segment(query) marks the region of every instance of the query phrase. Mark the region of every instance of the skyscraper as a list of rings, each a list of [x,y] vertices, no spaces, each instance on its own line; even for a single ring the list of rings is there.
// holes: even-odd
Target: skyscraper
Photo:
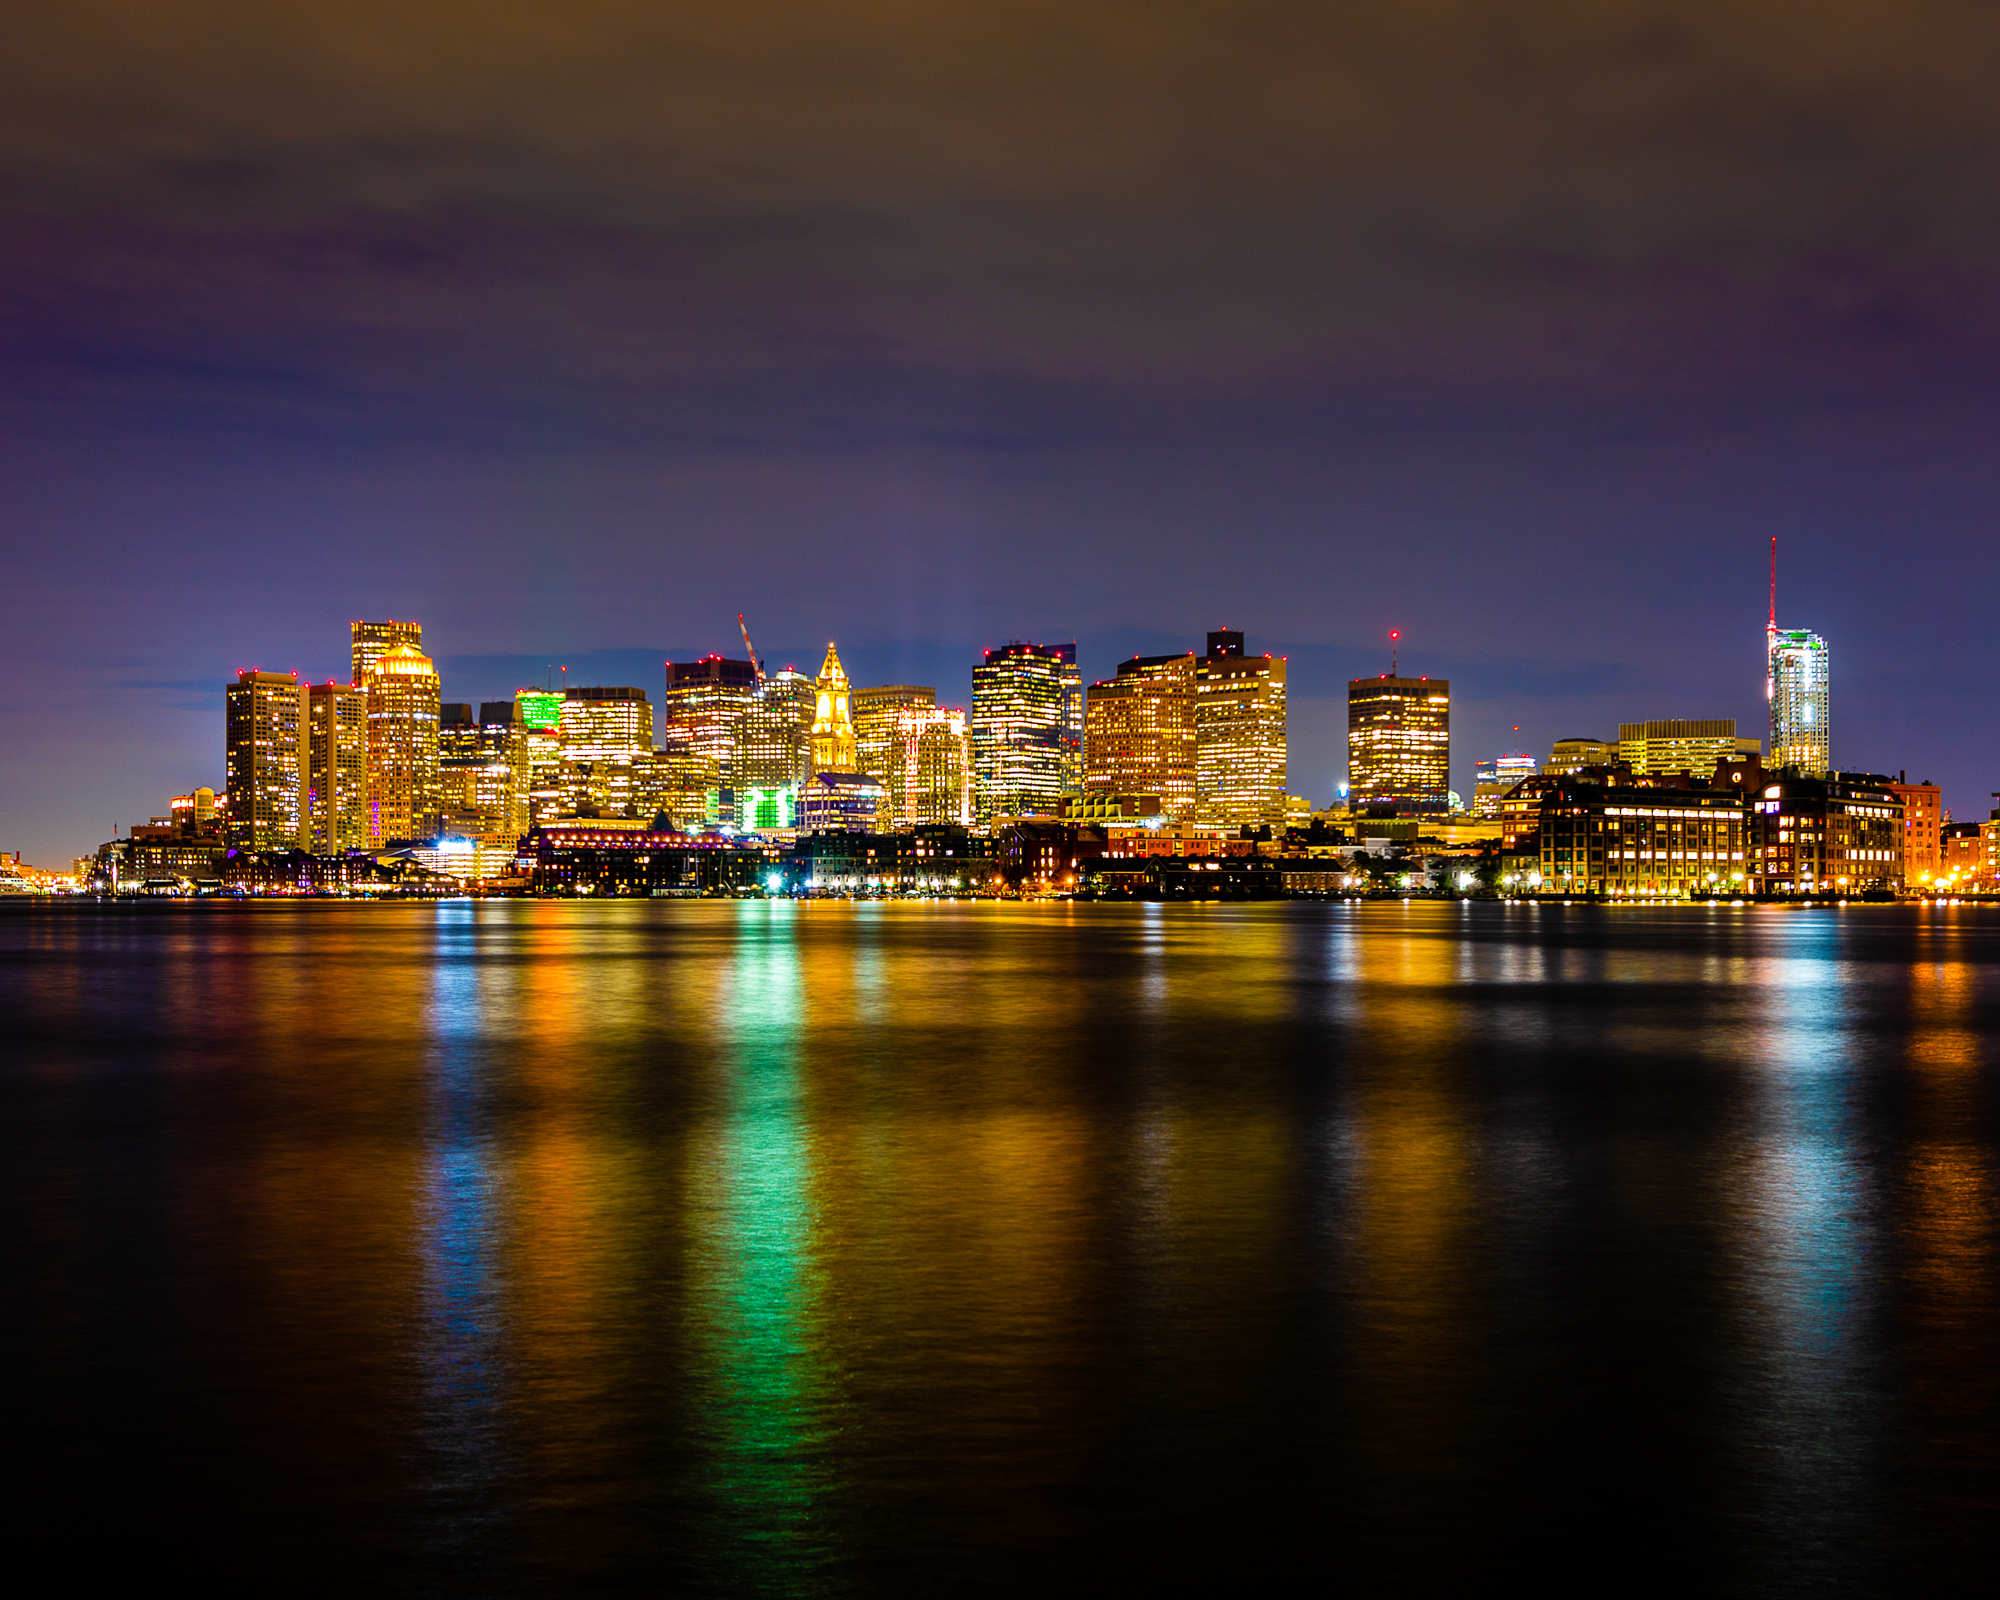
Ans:
[[[788,788],[795,790],[810,772],[816,690],[814,680],[788,666],[768,673],[740,719],[735,767],[738,787],[773,791]]]
[[[593,761],[611,757],[631,757],[654,748],[653,711],[645,691],[631,686],[603,687],[569,687],[565,692],[559,715],[565,760]]]
[[[987,652],[973,671],[973,697],[969,729],[974,765],[974,805],[981,822],[1004,816],[1054,816],[1061,797],[1081,791],[1082,689],[1074,642],[1046,647],[1017,641]]]
[[[755,663],[711,655],[692,662],[666,662],[665,695],[661,709],[660,744],[683,759],[692,759],[707,763],[713,775],[711,783],[733,784],[741,720],[755,701],[759,685]]]
[[[528,831],[530,806],[526,732],[514,701],[482,702],[475,721],[471,705],[447,705],[441,708],[440,739],[440,807],[445,823],[456,832],[520,836]]]
[[[1737,737],[1735,719],[1665,720],[1620,724],[1618,759],[1630,765],[1634,777],[1686,772],[1705,777],[1713,772],[1717,761],[1761,756],[1761,743],[1755,739]]]
[[[828,650],[815,686],[815,709],[811,730],[813,772],[855,772],[857,754],[850,685],[833,643],[829,642]]]
[[[972,821],[972,751],[963,710],[916,706],[899,712],[899,759],[892,763],[888,779],[889,809],[896,827],[948,824],[969,825]]]
[[[367,698],[363,688],[331,682],[306,685],[302,838],[304,848],[318,855],[369,848],[367,789]]]
[[[416,650],[422,650],[422,625],[418,622],[400,622],[393,620],[374,622],[356,620],[351,625],[352,684],[363,687],[368,669],[385,653],[398,645],[407,645]]]
[[[856,735],[857,770],[887,782],[891,768],[902,758],[901,716],[904,711],[935,708],[936,694],[934,687],[913,685],[855,687],[851,693],[851,706]]]
[[[519,689],[513,703],[515,721],[518,725],[528,812],[528,826],[546,826],[562,815],[562,691]]]
[[[258,851],[296,849],[301,843],[302,719],[304,700],[297,675],[240,670],[236,682],[225,688],[227,808],[227,840],[234,847]]]
[[[1083,790],[1122,795],[1158,795],[1165,814],[1179,821],[1193,817],[1197,798],[1196,657],[1191,651],[1178,655],[1131,658],[1117,666],[1115,678],[1091,684],[1085,710]]]
[[[368,706],[368,785],[371,846],[426,837],[433,831],[439,807],[438,735],[440,716],[439,682],[432,660],[409,643],[399,643],[378,656],[368,669],[364,685]]]
[[[1770,606],[1767,623],[1767,697],[1770,713],[1770,765],[1774,768],[1795,767],[1804,775],[1823,776],[1833,771],[1830,756],[1830,665],[1827,641],[1811,630],[1780,630],[1776,624],[1776,537],[1771,540]]]
[[[1355,809],[1391,807],[1399,814],[1422,815],[1447,813],[1450,808],[1449,767],[1449,680],[1403,677],[1393,672],[1376,678],[1351,680],[1349,692],[1349,805]]]
[[[1195,711],[1197,815],[1205,822],[1227,826],[1284,826],[1288,757],[1287,730],[1287,659],[1246,655],[1243,632],[1226,629],[1207,634],[1207,653],[1195,663]]]

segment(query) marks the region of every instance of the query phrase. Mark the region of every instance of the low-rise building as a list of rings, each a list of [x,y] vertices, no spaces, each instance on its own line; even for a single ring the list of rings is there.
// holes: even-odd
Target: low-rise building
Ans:
[[[1740,891],[1749,875],[1742,796],[1735,787],[1715,788],[1705,783],[1638,785],[1614,772],[1613,781],[1582,775],[1560,779],[1542,795],[1538,854],[1541,892],[1656,899]]]
[[[1756,892],[1784,895],[1840,895],[1901,890],[1904,882],[1904,808],[1892,782],[1876,775],[1837,773],[1826,776],[1800,776],[1795,768],[1769,775],[1749,801],[1750,880]]]

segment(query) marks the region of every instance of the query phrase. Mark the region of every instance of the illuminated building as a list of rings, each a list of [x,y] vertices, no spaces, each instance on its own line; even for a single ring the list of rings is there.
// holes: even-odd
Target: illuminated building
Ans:
[[[1478,763],[1475,769],[1475,796],[1471,815],[1479,819],[1498,818],[1502,798],[1524,779],[1539,774],[1538,764],[1533,756],[1525,753],[1514,753],[1500,756]]]
[[[1934,885],[1944,872],[1942,845],[1943,810],[1940,786],[1928,783],[1909,783],[1905,772],[1895,783],[1886,785],[1899,799],[1903,807],[1903,873],[1905,886],[1912,890],[1926,889]]]
[[[1589,768],[1608,765],[1620,759],[1618,742],[1584,737],[1570,737],[1554,741],[1550,759],[1542,768],[1543,774],[1551,776],[1570,776]]]
[[[933,687],[913,685],[855,687],[851,692],[851,708],[856,737],[856,769],[887,783],[891,768],[902,759],[901,714],[906,710],[920,710],[936,707],[936,692]]]
[[[1128,794],[1157,794],[1168,814],[1178,820],[1193,817],[1197,798],[1195,656],[1191,651],[1180,655],[1131,658],[1117,666],[1115,678],[1091,684],[1085,710],[1083,790]]]
[[[422,623],[393,621],[371,622],[357,620],[351,624],[351,684],[365,687],[366,673],[383,654],[399,645],[406,645],[418,651],[422,649]]]
[[[810,772],[817,686],[812,679],[789,666],[768,674],[739,719],[733,777],[738,789],[796,788]]]
[[[789,784],[774,788],[739,788],[735,791],[738,811],[737,824],[744,833],[788,833],[794,829],[797,798],[797,789]]]
[[[1368,807],[1393,807],[1398,815],[1431,815],[1450,811],[1449,764],[1450,680],[1389,675],[1351,680],[1348,699],[1349,804],[1356,812]]]
[[[369,847],[426,837],[434,828],[439,805],[438,736],[440,712],[439,682],[432,660],[413,646],[403,642],[378,655],[367,671]]]
[[[899,758],[891,766],[887,784],[888,811],[897,827],[949,824],[969,826],[973,819],[971,746],[963,710],[931,708],[908,708],[899,714]]]
[[[734,783],[740,723],[758,695],[758,675],[754,663],[710,655],[688,663],[667,662],[665,697],[661,710],[660,744],[665,747],[679,749],[709,764],[719,784]]]
[[[525,835],[530,825],[530,772],[526,734],[516,701],[482,702],[476,722],[470,705],[447,705],[441,708],[439,751],[441,811],[447,825],[472,837]]]
[[[228,841],[234,847],[258,851],[297,848],[302,821],[303,696],[297,675],[251,671],[241,671],[225,692]]]
[[[519,731],[529,827],[552,824],[562,813],[562,692],[525,688],[518,690],[514,700],[514,720]]]
[[[1764,893],[1837,895],[1902,888],[1904,855],[1903,804],[1888,779],[1868,775],[1832,774],[1825,777],[1766,775],[1766,783],[1750,800],[1751,875],[1754,886]]]
[[[667,745],[634,764],[632,775],[632,803],[635,814],[649,819],[664,814],[678,827],[694,832],[721,819],[721,792],[715,764],[697,753],[678,730],[669,729]]]
[[[1285,826],[1288,764],[1286,658],[1245,655],[1244,636],[1238,629],[1209,632],[1207,653],[1195,663],[1195,706],[1197,814],[1201,821],[1224,826]]]
[[[1825,639],[1808,630],[1773,630],[1767,636],[1767,693],[1770,703],[1770,765],[1775,769],[1794,767],[1809,777],[1831,772],[1829,652]]]
[[[813,772],[852,773],[856,771],[857,750],[849,680],[838,658],[834,644],[830,642],[820,674],[815,683],[815,708],[811,731],[811,764]]]
[[[331,682],[306,686],[301,847],[314,854],[333,854],[352,849],[367,849],[370,843],[367,780],[367,696],[362,688]]]
[[[215,790],[205,787],[198,787],[189,795],[172,797],[169,810],[175,827],[200,826],[215,822],[219,815]]]
[[[635,687],[568,687],[561,701],[560,722],[564,759],[571,761],[595,761],[610,757],[630,757],[654,748],[653,710],[644,691]]]
[[[973,671],[973,694],[969,730],[974,769],[975,813],[982,822],[1004,816],[1053,816],[1062,797],[1081,790],[1082,690],[1074,642],[1044,647],[1018,641],[987,651]]]
[[[794,826],[802,833],[839,832],[865,833],[872,829],[885,799],[885,788],[877,779],[855,772],[817,771],[799,791],[794,811]]]
[[[1762,744],[1754,738],[1738,738],[1734,719],[1668,720],[1621,724],[1616,759],[1628,765],[1634,777],[1680,773],[1706,776],[1714,772],[1717,762],[1760,757]]]
[[[1537,780],[1543,787],[1539,823],[1539,884],[1520,885],[1547,893],[1608,894],[1617,897],[1669,899],[1742,890],[1752,864],[1747,860],[1746,822],[1741,793],[1731,789],[1632,785],[1574,777]]]

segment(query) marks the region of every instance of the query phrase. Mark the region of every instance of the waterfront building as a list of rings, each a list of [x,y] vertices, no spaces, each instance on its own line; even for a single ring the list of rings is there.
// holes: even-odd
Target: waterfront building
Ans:
[[[974,809],[981,823],[1005,816],[1053,815],[1060,798],[1081,788],[1082,690],[1074,642],[1044,646],[1018,641],[985,652],[973,671],[973,691],[969,730],[973,761]]]
[[[1197,806],[1196,656],[1190,651],[1177,655],[1134,657],[1120,663],[1113,678],[1091,684],[1085,706],[1083,789],[1087,792],[1158,795],[1167,813],[1178,820],[1192,820]]]
[[[1544,775],[1559,777],[1573,775],[1588,768],[1608,765],[1620,759],[1620,748],[1617,742],[1585,737],[1569,737],[1554,741],[1550,758],[1542,769]]]
[[[365,687],[366,673],[383,654],[400,645],[406,645],[418,651],[422,651],[422,624],[418,622],[401,622],[393,620],[374,622],[356,620],[351,625],[351,684]]]
[[[2000,820],[1983,823],[1947,823],[1940,829],[1940,852],[1943,887],[1952,892],[1968,890],[1992,891],[1996,883],[1996,868],[2000,868]]]
[[[1196,810],[1199,820],[1224,827],[1285,826],[1288,772],[1287,719],[1287,658],[1246,655],[1244,633],[1226,628],[1207,634],[1207,653],[1195,663]]]
[[[1449,781],[1450,735],[1450,680],[1386,675],[1351,680],[1349,691],[1349,807],[1356,812],[1373,807],[1392,808],[1399,815],[1445,814],[1452,808]]]
[[[1750,800],[1751,882],[1760,893],[1844,895],[1903,888],[1904,806],[1891,781],[1874,775],[1834,773],[1816,777],[1784,772],[1769,774]]]
[[[907,710],[924,710],[936,707],[936,692],[933,687],[913,685],[884,685],[854,688],[851,692],[851,708],[856,740],[856,770],[877,778],[887,787],[892,769],[900,765],[903,757],[902,713]]]
[[[1758,739],[1737,737],[1734,719],[1683,720],[1671,719],[1621,724],[1616,759],[1628,765],[1634,777],[1678,773],[1708,776],[1719,761],[1760,758],[1763,747]]]
[[[439,681],[432,660],[411,644],[401,642],[377,656],[367,670],[364,686],[367,695],[369,847],[378,849],[393,841],[412,841],[429,835],[435,828],[439,805],[438,737],[440,713]]]
[[[740,718],[733,780],[739,789],[794,789],[810,774],[817,692],[815,680],[788,666],[767,675]]]
[[[562,709],[564,694],[560,691],[525,688],[518,690],[513,702],[513,719],[518,731],[529,827],[551,824],[562,815]]]
[[[1903,772],[1894,784],[1887,785],[1897,796],[1903,807],[1903,874],[1906,887],[1912,890],[1931,888],[1944,873],[1942,845],[1943,814],[1941,788],[1928,782],[1911,784]]]
[[[1540,884],[1541,892],[1657,899],[1742,891],[1753,867],[1746,844],[1746,819],[1741,791],[1692,783],[1642,785],[1619,781],[1584,776],[1544,779],[1538,830]]]
[[[1499,815],[1500,801],[1516,784],[1539,773],[1539,765],[1532,755],[1524,753],[1510,753],[1479,762],[1475,768],[1474,800],[1471,814],[1478,819],[1496,819]]]
[[[887,785],[888,810],[898,828],[948,824],[969,827],[973,819],[972,750],[963,709],[905,708],[898,720],[899,757],[892,766]]]
[[[814,715],[811,730],[811,766],[814,773],[855,773],[857,757],[856,735],[852,712],[850,683],[833,644],[830,640],[820,674],[815,683]]]
[[[302,820],[303,695],[297,675],[245,670],[225,690],[225,759],[229,844],[244,850],[293,849],[300,839]]]
[[[367,770],[367,697],[363,688],[330,682],[305,686],[301,847],[312,854],[335,854],[352,849],[369,848]]]
[[[1794,767],[1810,777],[1830,774],[1830,659],[1826,640],[1810,630],[1780,630],[1772,626],[1767,637],[1767,694],[1770,704],[1770,765],[1775,769]]]
[[[758,677],[755,663],[711,655],[692,662],[667,662],[665,696],[661,709],[659,744],[680,751],[711,766],[716,784],[733,784],[741,722],[758,695]]]

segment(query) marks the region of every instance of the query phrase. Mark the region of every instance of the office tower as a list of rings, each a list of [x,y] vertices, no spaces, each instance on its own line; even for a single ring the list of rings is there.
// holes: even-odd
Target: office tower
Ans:
[[[834,644],[830,642],[815,688],[815,709],[811,732],[811,764],[813,772],[855,772],[857,753],[849,680],[838,658]]]
[[[637,687],[569,687],[565,692],[559,717],[565,760],[595,761],[609,757],[629,757],[654,748],[653,710],[645,692]]]
[[[454,832],[519,836],[527,832],[531,807],[526,732],[515,701],[482,702],[475,721],[471,705],[446,705],[441,708],[439,751],[441,810],[445,824]]]
[[[1617,742],[1584,737],[1570,737],[1556,740],[1548,763],[1543,766],[1542,774],[1552,776],[1570,776],[1589,767],[1609,765],[1620,757]]]
[[[563,692],[525,688],[518,690],[513,703],[514,719],[519,728],[529,827],[551,825],[561,814],[562,737],[561,732]]]
[[[1117,666],[1115,678],[1091,684],[1085,709],[1083,790],[1130,796],[1157,796],[1166,815],[1178,821],[1193,817],[1197,799],[1196,657],[1191,651],[1178,655],[1131,658]]]
[[[812,679],[789,666],[767,674],[739,721],[735,770],[737,787],[772,791],[789,788],[795,790],[810,770],[817,687]]]
[[[667,662],[665,696],[661,709],[659,744],[709,763],[720,785],[733,783],[740,724],[758,694],[758,674],[754,663],[710,655],[688,663]]]
[[[331,681],[305,686],[304,781],[302,835],[304,848],[317,855],[367,849],[370,841],[367,796],[367,699],[364,689]]]
[[[1537,775],[1539,766],[1535,758],[1528,753],[1514,753],[1495,757],[1477,764],[1475,771],[1475,795],[1471,815],[1483,819],[1500,817],[1500,801],[1523,779]]]
[[[368,669],[387,651],[399,645],[406,645],[418,651],[422,650],[422,625],[418,622],[402,622],[394,621],[370,622],[357,620],[351,624],[351,653],[352,667],[351,684],[364,687]]]
[[[973,819],[972,750],[963,710],[913,706],[899,713],[898,758],[892,764],[887,778],[888,808],[896,828],[948,823],[969,826]]]
[[[368,669],[365,684],[368,712],[368,792],[370,847],[378,848],[392,841],[421,839],[432,834],[439,805],[438,739],[440,700],[438,677],[431,659],[409,643],[399,643],[378,656]]]
[[[1349,804],[1355,811],[1381,806],[1405,815],[1443,814],[1449,810],[1449,680],[1386,674],[1376,678],[1351,680],[1349,692]]]
[[[936,704],[936,693],[933,687],[912,685],[857,687],[851,691],[851,707],[856,739],[856,769],[887,784],[891,770],[901,762],[903,754],[902,715],[904,711],[932,709]]]
[[[1712,775],[1717,762],[1761,756],[1761,741],[1737,737],[1734,719],[1658,720],[1620,725],[1617,759],[1629,765],[1634,776],[1688,773],[1698,776]]]
[[[1074,642],[1046,647],[1017,641],[985,653],[973,672],[973,696],[969,729],[973,753],[975,813],[982,822],[1005,816],[1055,816],[1064,795],[1081,792],[1082,689]]]
[[[1207,634],[1207,652],[1195,665],[1195,708],[1197,816],[1205,822],[1227,826],[1285,826],[1287,765],[1287,659],[1246,655],[1243,632],[1224,629]]]
[[[173,797],[169,807],[174,826],[178,829],[205,827],[216,822],[218,817],[217,797],[214,790],[206,787],[198,787],[188,795]]]
[[[301,841],[302,727],[303,699],[297,675],[243,670],[225,690],[228,843],[234,847],[256,851],[296,849]]]

